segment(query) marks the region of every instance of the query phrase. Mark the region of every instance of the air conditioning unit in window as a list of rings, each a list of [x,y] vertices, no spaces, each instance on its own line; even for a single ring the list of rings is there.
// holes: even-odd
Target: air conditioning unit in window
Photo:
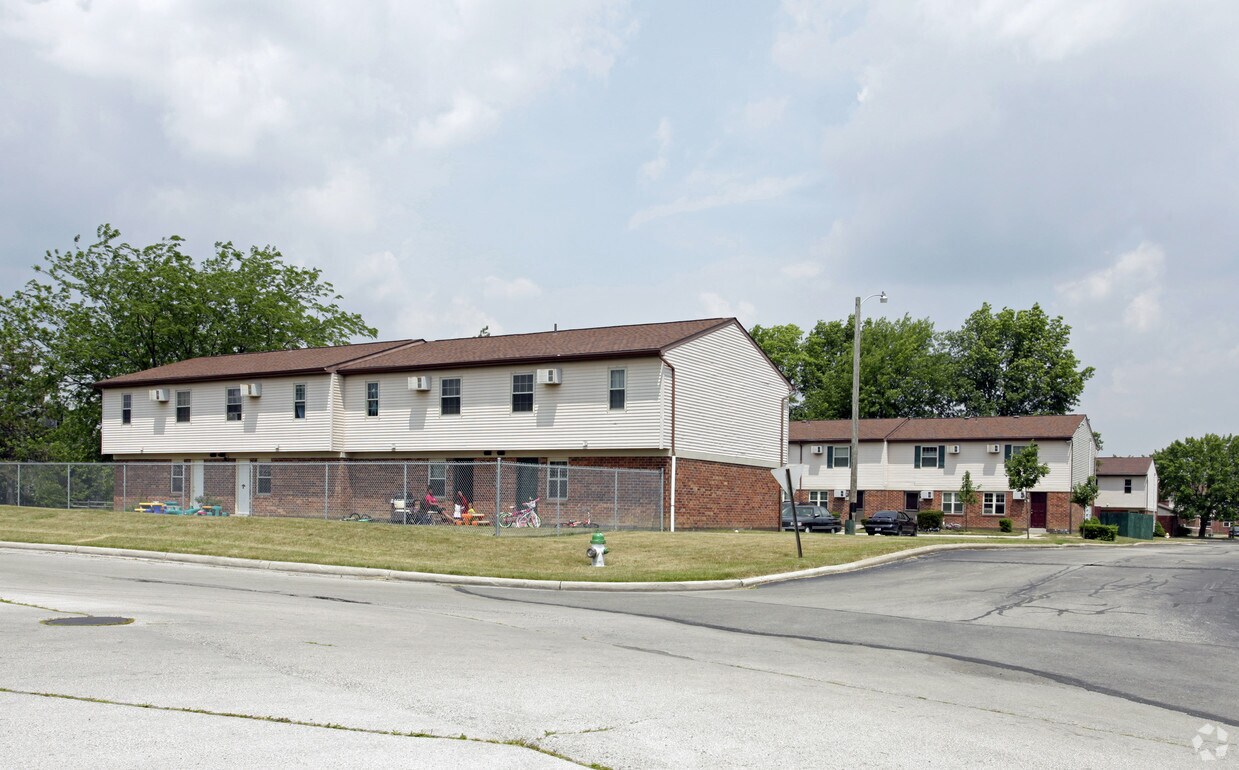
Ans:
[[[412,391],[429,391],[431,387],[431,381],[429,376],[410,376],[408,379],[408,389]]]
[[[241,385],[242,394],[248,397],[256,398],[262,395],[262,383],[249,383]]]
[[[823,445],[811,445],[810,450],[811,454],[817,455],[821,455],[824,453],[824,449]]]
[[[949,448],[949,454],[961,454],[961,445],[951,445]]]
[[[1022,490],[1015,490],[1012,494],[1013,500],[1022,500],[1026,499],[1026,492]]]
[[[920,492],[920,500],[928,500],[930,501],[934,499],[934,495],[933,491],[928,490],[924,490]]]
[[[987,446],[987,451],[992,454],[997,454],[1001,452],[1001,444],[991,444]]]
[[[165,388],[158,388],[149,390],[149,400],[155,402],[167,402],[169,399],[169,389]]]
[[[848,498],[848,490],[844,489],[836,489],[834,492],[834,497],[837,499],[844,499]]]
[[[562,373],[560,369],[556,368],[538,369],[536,379],[539,384],[554,385],[559,385],[562,381]]]

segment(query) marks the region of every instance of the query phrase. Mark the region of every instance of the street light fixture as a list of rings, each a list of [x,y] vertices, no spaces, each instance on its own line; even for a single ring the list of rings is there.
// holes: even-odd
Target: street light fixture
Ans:
[[[859,435],[859,369],[860,363],[861,307],[863,302],[877,297],[882,305],[888,302],[888,296],[884,291],[878,294],[863,298],[856,296],[854,319],[854,337],[851,428],[851,445],[849,461],[850,471],[849,502],[849,515],[845,525],[845,533],[854,535],[856,528],[858,471]]]

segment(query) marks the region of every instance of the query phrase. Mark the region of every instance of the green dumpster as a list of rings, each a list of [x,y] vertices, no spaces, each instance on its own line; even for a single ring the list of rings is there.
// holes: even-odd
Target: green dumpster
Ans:
[[[1143,539],[1152,539],[1155,522],[1155,514],[1136,511],[1104,511],[1099,514],[1100,523],[1119,526],[1118,536]]]

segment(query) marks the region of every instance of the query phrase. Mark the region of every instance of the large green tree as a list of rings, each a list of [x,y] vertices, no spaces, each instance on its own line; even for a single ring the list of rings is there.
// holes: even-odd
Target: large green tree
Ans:
[[[1239,510],[1239,437],[1208,434],[1201,438],[1188,438],[1177,440],[1153,455],[1159,478],[1159,499],[1172,499],[1176,514],[1181,520],[1200,519],[1198,536],[1204,538],[1211,521]]]
[[[940,345],[931,320],[906,317],[892,320],[884,318],[867,319],[862,323],[860,414],[864,418],[911,416],[924,417],[946,414],[950,407],[949,360]],[[805,335],[796,325],[753,327],[754,338],[797,389],[798,397],[793,407],[793,419],[834,419],[851,417],[853,346],[853,318],[844,321],[821,321]]]
[[[1077,405],[1086,383],[1095,373],[1094,367],[1083,367],[1069,346],[1071,329],[1060,316],[1051,318],[1036,304],[1027,310],[1003,309],[995,313],[986,302],[966,319],[960,330],[946,333],[945,339],[953,363],[954,399],[960,413],[972,416],[1066,414]]]
[[[93,382],[193,357],[345,343],[356,336],[373,337],[376,332],[359,315],[342,311],[332,285],[324,281],[319,270],[287,264],[279,250],[269,246],[241,251],[229,243],[215,243],[214,255],[199,263],[183,251],[184,241],[175,235],[141,248],[123,242],[116,228],[99,226],[95,243],[83,247],[77,237],[71,250],[47,252],[35,278],[10,296],[0,298],[0,393],[0,449],[6,459],[92,460],[99,456],[100,399]]]

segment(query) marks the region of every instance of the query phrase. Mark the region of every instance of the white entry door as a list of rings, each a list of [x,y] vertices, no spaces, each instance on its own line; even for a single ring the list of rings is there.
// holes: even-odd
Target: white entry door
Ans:
[[[251,512],[250,502],[251,498],[251,463],[247,460],[237,460],[236,464],[235,508],[234,515],[249,516]]]
[[[190,465],[191,471],[190,502],[193,503],[203,502],[205,505],[205,470],[203,460],[193,460]]]

